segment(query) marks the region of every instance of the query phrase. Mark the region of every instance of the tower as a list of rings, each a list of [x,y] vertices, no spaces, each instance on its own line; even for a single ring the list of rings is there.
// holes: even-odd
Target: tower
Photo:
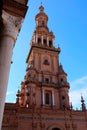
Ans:
[[[49,31],[49,29],[47,25],[48,21],[48,16],[45,14],[43,5],[39,7],[39,12],[36,16],[35,19],[36,23],[36,27],[33,34],[32,39],[30,43],[31,47],[26,61],[27,63],[26,76],[25,74],[24,80],[21,84],[21,88],[20,93],[19,91],[17,95],[19,98],[19,103],[21,107],[27,106],[28,107],[33,108],[34,105],[36,108],[53,109],[58,109],[62,110],[66,108],[67,109],[69,109],[69,94],[68,96],[69,87],[70,87],[68,82],[67,81],[67,74],[65,73],[61,64],[59,64],[59,59],[60,47],[56,48],[55,45],[54,41],[55,37],[52,31]]]
[[[27,9],[27,5],[26,7],[27,1],[28,0],[1,0],[0,3],[1,7],[0,5],[0,130],[1,130],[1,126],[3,114],[4,107],[6,94],[7,87],[9,74],[11,62],[11,60],[13,48],[15,45],[16,40],[21,28],[22,23],[25,16]]]

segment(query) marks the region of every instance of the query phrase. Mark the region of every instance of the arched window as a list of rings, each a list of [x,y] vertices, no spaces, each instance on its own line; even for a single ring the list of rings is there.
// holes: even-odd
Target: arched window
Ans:
[[[62,100],[65,100],[65,96],[62,96]]]
[[[49,93],[46,93],[45,96],[45,102],[46,104],[50,104],[50,98]]]
[[[48,65],[49,65],[49,62],[46,58],[43,63],[43,64]]]
[[[49,78],[45,78],[45,81],[48,85],[49,81]]]
[[[38,38],[38,44],[41,43],[41,38]]]
[[[47,45],[47,40],[45,38],[43,41],[44,43],[45,48]]]
[[[50,39],[49,43],[49,47],[52,47],[52,41]]]
[[[61,78],[61,82],[63,82],[63,78]]]

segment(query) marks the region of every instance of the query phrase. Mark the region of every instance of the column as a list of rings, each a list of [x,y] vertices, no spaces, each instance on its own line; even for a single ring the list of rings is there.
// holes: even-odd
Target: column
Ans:
[[[42,88],[42,105],[46,104],[45,103],[44,96],[44,88]]]
[[[13,50],[14,45],[18,35],[20,27],[21,27],[22,19],[21,17],[16,17],[9,14],[4,11],[3,10],[3,14],[2,15],[4,27],[3,28],[2,33],[0,33],[0,130],[1,130],[1,126],[2,122],[3,114],[5,101],[7,88],[9,73],[10,69],[11,61]]]
[[[47,37],[47,44],[49,47],[49,37]]]
[[[43,44],[43,34],[42,36],[42,46]]]
[[[38,36],[38,35],[36,35],[36,42],[37,44]]]
[[[55,105],[54,100],[54,90],[52,90],[52,105],[54,106]]]
[[[54,45],[54,38],[52,39],[53,43],[53,47]]]
[[[35,43],[35,36],[34,34],[33,42]]]

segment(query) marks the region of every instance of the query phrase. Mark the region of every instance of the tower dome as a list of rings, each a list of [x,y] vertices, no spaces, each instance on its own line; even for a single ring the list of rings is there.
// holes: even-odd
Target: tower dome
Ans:
[[[52,48],[54,49],[54,41],[55,37],[52,31],[50,33],[48,26],[47,25],[48,21],[48,17],[47,14],[44,13],[44,7],[41,5],[39,8],[39,12],[36,16],[35,18],[36,24],[36,25],[32,38],[30,45],[31,43],[31,47],[33,45],[40,47],[43,46],[41,47],[47,48],[45,47]]]
[[[47,26],[48,18],[48,17],[44,12],[44,7],[41,5],[39,8],[40,12],[37,14],[35,18],[36,22],[36,26]]]

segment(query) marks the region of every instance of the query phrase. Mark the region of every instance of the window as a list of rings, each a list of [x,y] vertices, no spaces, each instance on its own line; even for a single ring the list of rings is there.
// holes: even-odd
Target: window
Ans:
[[[49,43],[49,47],[52,47],[52,41],[50,39]]]
[[[42,21],[42,25],[44,25],[44,21]]]
[[[46,93],[45,96],[45,102],[46,104],[50,104],[50,98],[49,93]]]
[[[49,65],[49,63],[47,59],[45,59],[43,64],[48,65]]]
[[[65,98],[65,96],[62,96],[62,100],[66,99]]]
[[[38,44],[41,43],[41,38],[38,38]]]
[[[50,90],[51,91],[47,90],[45,92],[45,104],[47,107],[51,107],[52,105],[52,91]]]
[[[28,93],[27,91],[26,96],[30,96],[29,91]]]
[[[47,45],[47,40],[45,38],[43,41],[44,43],[45,48]]]
[[[40,22],[40,26],[44,26],[45,24],[44,20],[43,22],[41,17]]]
[[[63,78],[61,78],[61,82],[63,82]]]
[[[28,77],[31,77],[30,73],[29,72]]]
[[[47,78],[45,78],[45,82],[48,83],[49,83],[49,79]]]

